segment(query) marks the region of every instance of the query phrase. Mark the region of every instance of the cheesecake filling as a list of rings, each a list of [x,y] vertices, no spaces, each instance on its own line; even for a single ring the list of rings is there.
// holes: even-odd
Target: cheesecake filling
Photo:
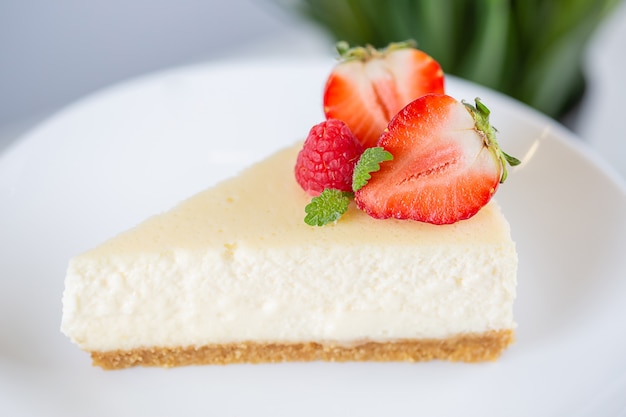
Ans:
[[[512,307],[515,296],[516,255],[512,244],[453,247],[434,246],[416,251],[406,247],[390,245],[371,247],[363,245],[354,248],[296,247],[287,251],[243,245],[224,246],[221,251],[190,252],[173,250],[136,257],[124,257],[76,259],[71,262],[67,275],[62,328],[83,349],[89,351],[129,350],[150,346],[169,347],[232,343],[250,341],[295,343],[313,341],[344,345],[370,341],[387,341],[411,339],[443,339],[466,333],[480,333],[514,327]]]

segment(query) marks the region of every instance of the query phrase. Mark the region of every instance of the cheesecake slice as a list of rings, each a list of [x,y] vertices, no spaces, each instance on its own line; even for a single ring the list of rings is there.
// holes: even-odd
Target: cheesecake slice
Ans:
[[[419,361],[435,359],[472,362],[496,359],[514,338],[513,304],[516,290],[517,256],[508,223],[493,200],[470,219],[443,226],[404,220],[376,220],[352,206],[339,222],[314,228],[304,223],[304,208],[311,198],[295,182],[293,173],[295,160],[301,144],[294,145],[243,171],[240,175],[198,194],[165,213],[152,218],[70,261],[63,296],[62,332],[93,358],[94,364],[110,370],[138,365],[167,367],[197,364],[217,364],[323,360],[334,361]]]

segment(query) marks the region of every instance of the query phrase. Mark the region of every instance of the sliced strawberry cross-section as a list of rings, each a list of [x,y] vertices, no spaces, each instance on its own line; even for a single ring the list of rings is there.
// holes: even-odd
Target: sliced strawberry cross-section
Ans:
[[[477,98],[476,107],[460,102],[449,96],[440,94],[429,94],[410,103],[395,116],[377,144],[393,155],[393,160],[381,164],[381,169],[373,174],[368,183],[356,192],[355,200],[359,208],[376,218],[410,219],[437,224],[448,224],[471,217],[492,198],[500,183],[506,179],[506,164],[517,165],[519,161],[503,152],[496,141],[494,128],[489,125],[489,111]]]
[[[411,101],[428,93],[444,93],[444,74],[439,64],[430,56],[414,47],[413,42],[392,43],[386,49],[378,50],[370,46],[349,48],[347,44],[340,42],[337,47],[342,60],[333,70],[327,80],[324,92],[324,110],[326,117],[344,120],[365,148],[374,146],[385,128],[394,115]]]

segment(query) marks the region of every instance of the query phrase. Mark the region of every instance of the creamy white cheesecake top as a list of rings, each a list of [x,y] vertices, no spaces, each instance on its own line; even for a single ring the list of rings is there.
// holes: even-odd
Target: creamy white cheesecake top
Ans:
[[[374,220],[353,206],[337,223],[315,228],[304,223],[304,208],[310,199],[295,182],[293,171],[299,144],[280,152],[234,177],[190,198],[168,212],[149,219],[142,224],[69,261],[63,300],[62,331],[85,350],[100,351],[155,346],[184,346],[243,341],[318,341],[332,343],[356,343],[360,341],[447,337],[460,333],[474,333],[514,327],[512,307],[515,296],[517,257],[508,224],[494,201],[472,218],[451,225],[439,226],[403,220]]]

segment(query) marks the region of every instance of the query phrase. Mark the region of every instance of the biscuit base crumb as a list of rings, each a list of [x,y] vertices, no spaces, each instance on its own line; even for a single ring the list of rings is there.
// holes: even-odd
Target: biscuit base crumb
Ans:
[[[221,344],[213,344],[196,347],[156,347],[100,352],[91,352],[93,364],[107,370],[122,369],[135,366],[156,367],[172,367],[194,365],[220,365],[246,363],[252,364],[297,361],[333,361],[337,362],[358,361],[376,361],[380,362],[395,361],[417,362],[421,361],[440,360],[471,362],[495,361],[514,340],[514,332],[510,329],[506,329],[476,334],[467,334],[445,339],[419,339],[382,342],[368,341],[360,344],[348,345],[316,342],[296,343],[276,343],[248,342]]]

